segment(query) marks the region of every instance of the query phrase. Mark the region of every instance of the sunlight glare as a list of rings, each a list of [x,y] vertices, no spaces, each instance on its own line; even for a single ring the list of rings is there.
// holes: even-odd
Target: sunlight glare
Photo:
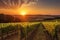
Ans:
[[[28,13],[25,11],[21,11],[20,15],[21,14],[22,15],[26,15]]]

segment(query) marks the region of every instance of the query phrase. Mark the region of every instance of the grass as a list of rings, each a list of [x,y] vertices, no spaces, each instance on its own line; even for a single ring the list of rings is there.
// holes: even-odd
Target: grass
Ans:
[[[31,27],[30,25],[37,24],[38,23],[42,23],[45,27],[51,34],[52,30],[54,30],[56,25],[60,25],[60,22],[58,21],[49,21],[51,22],[47,21],[43,21],[45,22],[27,22],[15,23],[0,23],[0,29],[2,26],[2,28],[6,27],[10,25],[14,26],[17,25],[22,25],[22,27],[27,27],[27,25]]]
[[[36,25],[40,23],[42,23],[46,29],[46,31],[47,29],[52,36],[53,34],[54,36],[55,32],[54,33],[56,25],[60,25],[60,22],[58,20],[54,21],[56,20],[52,21],[48,21],[36,22],[25,22],[13,23],[0,23],[0,32],[2,30],[3,34],[4,33],[14,30],[18,27],[20,29],[21,26],[23,30],[21,31],[23,31],[22,34],[24,38],[26,36],[26,32],[30,32],[31,31],[36,27],[34,26],[38,27]],[[3,29],[1,29],[1,28],[2,28]]]

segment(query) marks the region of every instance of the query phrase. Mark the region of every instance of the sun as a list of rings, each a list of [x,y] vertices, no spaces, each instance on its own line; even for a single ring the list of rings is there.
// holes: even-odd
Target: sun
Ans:
[[[25,15],[28,13],[25,11],[21,11],[20,14],[24,16]]]

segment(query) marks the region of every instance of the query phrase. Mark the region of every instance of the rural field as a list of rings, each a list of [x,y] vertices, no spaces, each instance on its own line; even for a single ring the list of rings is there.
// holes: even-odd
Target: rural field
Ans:
[[[0,0],[0,40],[60,40],[60,0]]]
[[[55,21],[49,21],[35,22],[26,22],[12,23],[0,23],[0,40],[60,40],[60,22],[57,20],[53,20]]]

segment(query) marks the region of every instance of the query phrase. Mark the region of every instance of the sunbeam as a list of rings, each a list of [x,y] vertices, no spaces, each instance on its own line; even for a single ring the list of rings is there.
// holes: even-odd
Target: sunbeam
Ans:
[[[25,3],[29,4],[31,1],[37,1],[35,0],[1,0],[2,2],[5,6],[3,6],[7,8],[5,9],[13,8],[11,9],[15,8],[19,8]]]
[[[1,1],[7,6],[9,4],[5,1]]]

